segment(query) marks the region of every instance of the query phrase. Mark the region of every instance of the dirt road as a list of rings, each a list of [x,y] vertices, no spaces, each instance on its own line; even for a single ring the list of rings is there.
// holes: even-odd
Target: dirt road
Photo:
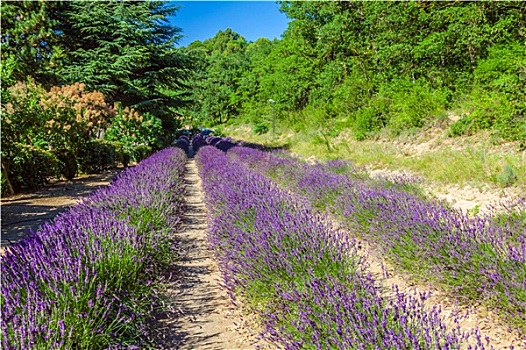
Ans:
[[[207,222],[205,205],[203,199],[204,195],[201,186],[201,180],[198,175],[197,167],[193,159],[189,159],[186,168],[185,182],[187,187],[186,201],[187,209],[183,219],[182,232],[177,234],[184,254],[182,259],[174,264],[174,277],[171,286],[164,292],[170,301],[169,309],[173,310],[177,317],[168,317],[160,320],[159,335],[164,349],[215,350],[255,349],[258,341],[256,332],[251,332],[247,324],[250,321],[242,316],[241,310],[232,304],[225,290],[220,287],[221,275],[208,247],[206,239]]]
[[[1,199],[1,246],[4,247],[12,243],[16,243],[28,235],[30,229],[35,230],[45,222],[51,220],[59,213],[63,212],[69,207],[77,203],[80,198],[103,186],[107,186],[115,175],[116,171],[109,171],[102,174],[87,175],[79,177],[67,182],[61,182],[42,188],[37,191],[29,193],[16,195]]]

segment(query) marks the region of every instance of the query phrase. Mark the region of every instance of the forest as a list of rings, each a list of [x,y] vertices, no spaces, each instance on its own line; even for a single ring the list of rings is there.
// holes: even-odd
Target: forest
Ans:
[[[262,117],[271,114],[268,99],[275,100],[280,120],[288,127],[296,131],[314,128],[330,129],[332,134],[351,128],[356,139],[364,139],[385,128],[394,134],[440,122],[449,110],[455,110],[463,117],[450,127],[451,136],[467,134],[488,128],[507,140],[524,140],[526,136],[525,110],[526,68],[525,26],[526,6],[525,2],[352,2],[340,1],[304,2],[281,2],[280,8],[291,20],[280,40],[259,39],[255,42],[247,42],[238,34],[228,29],[203,42],[195,42],[183,49],[199,66],[192,76],[193,96],[194,103],[188,113],[203,123],[221,124],[232,120],[253,123],[255,131],[265,131],[270,127],[269,120]]]
[[[291,21],[279,40],[259,39],[251,43],[230,29],[221,30],[212,38],[180,47],[176,45],[184,29],[175,26],[167,19],[178,12],[176,4],[163,2],[67,2],[41,1],[36,2],[6,2],[2,5],[2,193],[13,193],[22,188],[31,188],[53,176],[70,177],[79,172],[95,172],[118,161],[125,164],[138,160],[170,143],[176,130],[183,127],[213,127],[220,131],[223,125],[250,125],[253,133],[265,135],[272,127],[271,114],[274,107],[281,127],[296,132],[315,129],[324,137],[333,137],[347,130],[355,140],[371,139],[380,132],[396,135],[442,123],[451,111],[460,117],[447,128],[449,136],[469,135],[482,130],[490,130],[492,137],[525,143],[526,135],[526,2],[353,2],[339,1],[307,2],[279,1],[280,9]],[[27,174],[28,164],[39,171]],[[41,164],[57,164],[52,169]]]

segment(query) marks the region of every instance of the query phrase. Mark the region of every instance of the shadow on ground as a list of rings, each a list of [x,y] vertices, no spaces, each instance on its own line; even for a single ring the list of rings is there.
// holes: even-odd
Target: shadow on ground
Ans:
[[[65,211],[71,206],[76,204],[79,200],[100,187],[108,185],[115,176],[116,171],[109,171],[104,173],[88,175],[65,182],[58,182],[44,187],[34,192],[27,193],[23,193],[1,199],[1,245],[2,247],[19,241],[30,234],[31,230],[36,230],[47,221],[51,220],[58,214]]]

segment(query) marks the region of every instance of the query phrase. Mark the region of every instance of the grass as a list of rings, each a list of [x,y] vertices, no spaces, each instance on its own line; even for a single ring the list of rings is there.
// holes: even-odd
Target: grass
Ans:
[[[292,152],[306,158],[312,157],[323,160],[330,159],[339,159],[350,160],[357,166],[368,166],[376,169],[403,170],[411,171],[431,182],[441,185],[452,184],[463,186],[469,184],[476,187],[485,186],[492,188],[500,188],[513,186],[522,188],[526,187],[526,152],[521,152],[500,146],[493,145],[485,134],[467,138],[447,139],[437,138],[434,142],[435,148],[420,153],[404,151],[407,146],[400,143],[412,144],[414,148],[418,147],[417,139],[425,139],[425,135],[402,136],[395,138],[385,138],[381,140],[373,140],[357,141],[342,133],[336,137],[326,136],[322,143],[315,132],[304,132],[296,133],[283,129],[273,141],[268,134],[254,135],[247,127],[231,127],[225,131],[232,137],[273,147],[286,147]]]

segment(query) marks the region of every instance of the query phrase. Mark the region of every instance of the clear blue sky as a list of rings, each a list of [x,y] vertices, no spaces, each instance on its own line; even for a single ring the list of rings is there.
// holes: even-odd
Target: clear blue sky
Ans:
[[[279,39],[287,27],[288,19],[283,13],[279,12],[279,5],[272,1],[172,1],[181,7],[176,16],[171,18],[171,23],[182,29],[183,39],[179,42],[179,46],[186,46],[196,40],[202,41],[215,36],[219,30],[231,29],[242,36],[248,41],[254,41],[263,36],[271,40],[275,38]]]

